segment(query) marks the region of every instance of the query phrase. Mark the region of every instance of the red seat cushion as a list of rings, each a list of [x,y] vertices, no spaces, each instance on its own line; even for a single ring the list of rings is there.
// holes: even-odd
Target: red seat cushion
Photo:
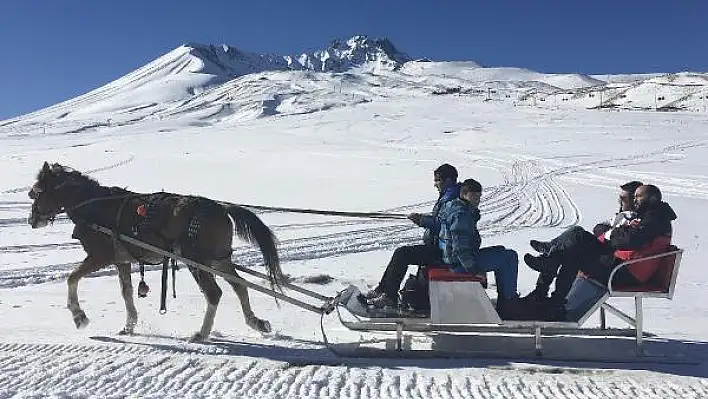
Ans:
[[[637,259],[666,252],[670,250],[670,245],[671,237],[667,236],[659,236],[640,249],[636,250],[618,250],[614,252],[615,257],[624,261]],[[666,258],[658,258],[639,262],[627,266],[627,270],[638,280],[643,283],[649,283],[650,279],[655,275],[659,268],[664,267]]]
[[[656,259],[656,270],[647,282],[638,286],[613,286],[614,290],[625,292],[657,292],[668,293],[674,271],[676,259],[676,254],[666,256]],[[671,245],[667,252],[676,251],[679,249],[675,246]]]
[[[428,276],[430,281],[450,281],[473,282],[479,282],[485,284],[487,283],[487,279],[486,274],[482,274],[454,272],[447,268],[440,268],[437,267],[428,269]]]

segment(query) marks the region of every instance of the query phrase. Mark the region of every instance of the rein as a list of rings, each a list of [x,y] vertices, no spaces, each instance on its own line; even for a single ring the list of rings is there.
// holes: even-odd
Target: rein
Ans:
[[[220,204],[228,206],[237,206],[259,210],[267,211],[312,214],[316,214],[332,216],[352,217],[378,219],[401,220],[407,219],[407,215],[395,213],[369,212],[360,212],[338,211],[296,208],[278,207],[274,207],[246,204],[238,204],[226,202],[217,202]]]
[[[92,198],[81,202],[69,208],[73,211],[76,209],[87,205],[94,202],[119,199],[128,199],[132,196],[138,196],[142,194],[130,193],[131,194],[113,195],[115,196],[98,197]]]

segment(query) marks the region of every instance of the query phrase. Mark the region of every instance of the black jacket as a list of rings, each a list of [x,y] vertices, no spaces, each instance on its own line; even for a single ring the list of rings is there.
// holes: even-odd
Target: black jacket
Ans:
[[[639,222],[613,229],[610,238],[610,245],[615,249],[638,249],[660,236],[671,236],[672,232],[671,222],[678,217],[668,203],[664,202],[660,202],[655,204],[648,204],[644,209],[638,210],[638,218]]]

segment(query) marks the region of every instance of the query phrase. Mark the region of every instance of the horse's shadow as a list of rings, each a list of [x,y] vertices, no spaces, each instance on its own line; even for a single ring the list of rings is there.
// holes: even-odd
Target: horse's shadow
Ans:
[[[636,358],[633,339],[613,337],[544,337],[543,357],[536,357],[533,352],[533,337],[506,336],[492,335],[464,336],[449,334],[438,334],[433,339],[432,347],[442,357],[434,357],[430,353],[388,350],[382,358],[383,351],[370,352],[362,351],[356,357],[336,356],[318,341],[303,340],[284,335],[267,336],[268,340],[302,344],[315,347],[297,347],[283,346],[276,343],[256,343],[242,342],[221,338],[213,338],[208,343],[197,344],[167,336],[153,335],[143,335],[139,337],[170,340],[166,342],[135,341],[122,337],[95,336],[90,338],[105,343],[139,345],[176,353],[252,357],[284,362],[290,367],[317,365],[398,368],[419,367],[432,369],[487,368],[523,371],[530,373],[571,374],[594,374],[616,370],[644,370],[681,376],[708,377],[708,342],[665,339],[651,339],[644,342],[644,357]],[[388,337],[358,342],[359,346],[383,345],[389,349],[394,341]]]
[[[151,334],[135,334],[131,337],[152,338],[169,342],[155,342],[131,340],[130,337],[120,336],[116,337],[108,336],[91,336],[90,339],[104,343],[138,345],[175,353],[211,355],[238,356],[260,358],[284,362],[291,366],[318,365],[340,365],[344,363],[335,356],[318,341],[303,340],[280,334],[267,336],[268,339],[292,343],[319,346],[312,348],[296,348],[274,344],[266,344],[241,342],[220,338],[212,338],[208,341],[203,343],[193,343],[186,339],[181,339],[171,336]]]

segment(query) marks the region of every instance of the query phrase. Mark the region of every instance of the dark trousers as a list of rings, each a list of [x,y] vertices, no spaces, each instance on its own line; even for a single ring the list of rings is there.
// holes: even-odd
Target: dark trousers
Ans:
[[[413,265],[426,266],[432,264],[438,264],[442,263],[440,248],[430,245],[414,245],[400,247],[395,250],[379,284],[379,288],[383,288],[386,295],[392,298],[397,298],[401,283],[405,276],[409,265]]]
[[[613,249],[607,244],[601,242],[591,233],[578,226],[573,226],[551,241],[551,248],[548,254],[552,261],[559,263],[558,275],[541,273],[536,286],[546,291],[555,278],[555,290],[551,297],[560,302],[564,301],[578,272],[582,271],[603,284],[607,284],[612,267],[616,262],[613,254]],[[623,285],[635,285],[639,283],[627,269],[620,269],[614,279],[615,283]]]

